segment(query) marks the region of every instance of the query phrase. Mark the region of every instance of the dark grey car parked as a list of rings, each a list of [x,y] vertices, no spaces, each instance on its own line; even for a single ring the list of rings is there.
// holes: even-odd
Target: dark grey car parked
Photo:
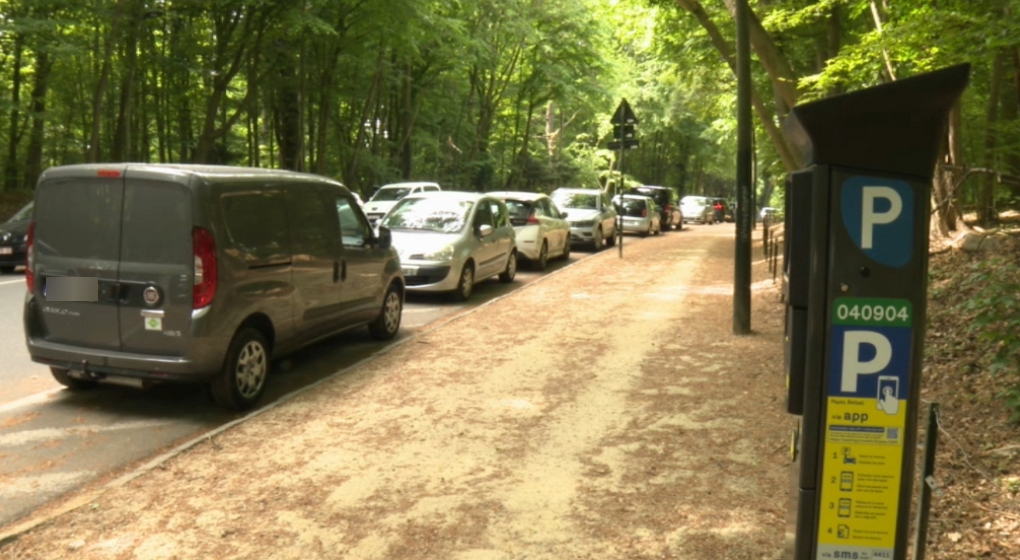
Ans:
[[[33,203],[29,202],[4,223],[0,224],[0,273],[9,273],[14,272],[15,268],[25,264],[27,239],[27,231],[33,214]]]
[[[74,390],[105,382],[141,386],[156,382],[209,382],[214,399],[222,405],[241,410],[254,405],[264,391],[270,360],[344,330],[366,325],[377,339],[391,339],[399,328],[404,298],[404,285],[397,254],[384,227],[376,235],[351,193],[340,183],[318,176],[283,171],[213,166],[100,164],[57,167],[42,173],[36,190],[34,219],[29,228],[24,319],[27,346],[33,361],[49,365],[56,380]]]

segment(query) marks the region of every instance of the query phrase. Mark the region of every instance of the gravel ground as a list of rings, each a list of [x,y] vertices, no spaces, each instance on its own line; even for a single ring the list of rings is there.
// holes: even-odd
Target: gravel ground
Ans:
[[[788,487],[788,438],[791,420],[783,411],[782,305],[763,263],[754,265],[753,336],[732,335],[733,227],[719,225],[688,228],[637,242],[628,237],[622,261],[613,248],[414,339],[274,409],[241,424],[43,524],[0,549],[2,559],[97,558],[109,559],[290,558],[510,560],[515,559],[773,559],[781,556]]]

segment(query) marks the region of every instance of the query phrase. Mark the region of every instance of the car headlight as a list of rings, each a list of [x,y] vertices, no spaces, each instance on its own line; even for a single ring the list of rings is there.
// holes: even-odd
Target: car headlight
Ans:
[[[423,260],[428,260],[447,261],[453,258],[455,250],[453,245],[449,245],[430,253],[425,253],[422,257]]]
[[[591,227],[595,225],[595,220],[588,220],[586,221],[582,221],[572,222],[570,225],[573,227]]]

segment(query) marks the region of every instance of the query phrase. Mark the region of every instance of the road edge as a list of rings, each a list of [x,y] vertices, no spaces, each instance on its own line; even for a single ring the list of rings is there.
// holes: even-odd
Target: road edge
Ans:
[[[209,442],[215,437],[238,425],[255,418],[335,378],[386,354],[403,345],[509,297],[522,292],[587,260],[612,253],[606,249],[584,257],[546,274],[520,288],[487,301],[477,306],[451,316],[435,324],[389,344],[368,356],[321,379],[282,396],[275,401],[232,421],[228,422],[159,455],[133,470],[102,485],[98,488],[70,498],[54,509],[38,515],[29,514],[28,518],[0,530],[0,549],[16,540],[33,529],[95,501],[108,491],[120,487],[160,466],[202,443]]]

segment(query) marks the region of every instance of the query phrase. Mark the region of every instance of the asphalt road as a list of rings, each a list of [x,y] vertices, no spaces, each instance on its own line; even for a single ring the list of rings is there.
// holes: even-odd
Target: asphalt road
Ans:
[[[21,319],[25,288],[23,274],[0,276],[0,410],[0,526],[16,520],[50,500],[87,483],[140,462],[164,450],[239,417],[212,404],[201,387],[176,385],[156,386],[145,390],[108,386],[85,392],[68,392],[53,380],[47,367],[31,362],[25,348]],[[364,359],[386,346],[370,338],[366,329],[358,329],[321,342],[276,363],[263,402],[267,404]],[[591,254],[576,250],[569,261],[552,261],[544,272],[530,272],[523,266],[513,283],[503,284],[494,278],[479,284],[468,302],[457,304],[435,295],[411,295],[405,305],[399,339],[409,336],[431,324],[518,289]],[[636,242],[638,238],[627,236],[626,243]]]

